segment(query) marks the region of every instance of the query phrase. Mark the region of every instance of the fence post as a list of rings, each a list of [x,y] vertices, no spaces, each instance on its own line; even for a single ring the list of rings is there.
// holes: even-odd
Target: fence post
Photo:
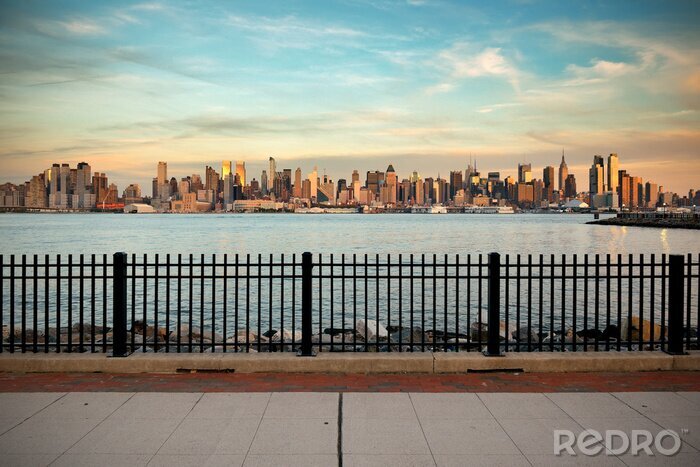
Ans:
[[[684,353],[683,348],[683,320],[685,271],[683,255],[670,255],[669,262],[669,306],[668,329],[668,346],[667,353],[673,355],[681,355]]]
[[[301,329],[302,335],[299,356],[314,356],[312,349],[312,271],[313,267],[312,260],[312,255],[309,251],[302,254],[302,301],[301,305],[302,318]]]
[[[118,252],[113,254],[113,341],[112,343],[113,351],[112,357],[125,357],[127,354],[127,281],[126,277],[127,269],[127,254],[124,252]]]
[[[488,270],[488,296],[487,349],[484,355],[489,356],[502,356],[500,349],[500,254],[495,252],[489,253]]]

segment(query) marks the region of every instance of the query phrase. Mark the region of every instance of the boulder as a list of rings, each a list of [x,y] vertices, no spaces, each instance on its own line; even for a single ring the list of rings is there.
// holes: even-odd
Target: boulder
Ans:
[[[388,332],[386,328],[380,323],[379,324],[374,320],[367,320],[361,319],[356,322],[355,327],[358,333],[366,342],[375,341],[378,339],[387,338],[388,336]]]
[[[652,340],[657,341],[661,340],[662,336],[661,327],[656,321],[652,327],[651,322],[645,319],[641,319],[637,316],[632,316],[631,321],[626,317],[621,320],[620,331],[620,338],[625,342],[631,335],[631,341],[634,342],[639,340],[640,336],[640,328],[641,330],[641,337],[644,342],[647,342]]]
[[[301,331],[297,331],[293,332],[287,329],[282,329],[281,332],[277,331],[270,337],[270,342],[280,342],[284,341],[285,343],[294,341],[295,342],[301,342]]]

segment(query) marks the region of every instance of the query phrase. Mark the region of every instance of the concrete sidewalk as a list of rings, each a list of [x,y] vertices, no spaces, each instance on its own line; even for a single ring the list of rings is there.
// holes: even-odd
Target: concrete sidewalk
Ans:
[[[339,465],[416,466],[509,465],[700,465],[700,392],[572,393],[261,393],[141,393],[74,392],[68,393],[0,393],[0,464],[5,465],[149,465],[178,466],[245,465],[326,466]],[[553,456],[553,429],[565,429],[578,433],[589,428],[598,430],[617,429],[629,433],[634,429],[648,430],[655,435],[665,427],[682,433],[682,451],[674,457],[635,455],[610,456],[603,453],[595,457]]]

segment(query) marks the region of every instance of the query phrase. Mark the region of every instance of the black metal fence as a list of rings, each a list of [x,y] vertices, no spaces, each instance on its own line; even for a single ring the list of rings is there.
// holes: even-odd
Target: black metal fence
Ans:
[[[140,256],[117,253],[112,256],[0,256],[0,326],[4,332],[0,352],[103,352],[121,356],[136,352],[249,352],[294,351],[304,355],[329,351],[457,351],[484,351],[489,355],[526,351],[605,351],[662,350],[673,354],[697,348],[700,277],[700,255],[615,255],[570,256],[430,255],[256,255],[168,255]]]

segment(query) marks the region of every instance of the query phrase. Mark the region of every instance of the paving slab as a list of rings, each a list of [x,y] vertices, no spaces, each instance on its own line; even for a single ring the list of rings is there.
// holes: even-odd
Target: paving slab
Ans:
[[[0,453],[7,454],[61,454],[80,440],[98,424],[101,420],[93,419],[71,420],[40,419],[32,417],[0,436]]]
[[[269,399],[265,413],[265,418],[310,418],[337,419],[338,409],[338,393],[273,393]]]
[[[250,454],[279,454],[283,453],[300,455],[305,454],[337,454],[338,427],[336,417],[322,418],[312,418],[304,419],[292,418],[278,419],[264,417],[258,428],[250,448]]]
[[[526,455],[550,454],[553,452],[554,440],[553,430],[567,430],[571,431],[575,434],[582,432],[582,428],[577,422],[565,415],[564,417],[549,419],[533,419],[529,420],[517,419],[502,419],[498,422],[505,431],[510,439],[515,443],[520,452]]]
[[[421,420],[421,425],[427,439],[431,451],[434,455],[443,454],[461,454],[465,455],[478,454],[520,454],[519,450],[497,421],[492,418],[488,419],[450,420],[441,420],[435,419]]]
[[[122,419],[109,417],[91,431],[67,452],[74,454],[155,454],[176,428],[181,420],[172,418],[155,420],[140,418],[130,418]]]
[[[245,455],[218,455],[220,454],[204,455],[200,454],[194,455],[182,455],[158,454],[152,457],[148,463],[149,467],[241,467],[245,459]]]
[[[262,417],[265,410],[270,399],[270,393],[208,393],[203,395],[187,416],[190,419],[202,419],[206,420],[219,419]]]
[[[416,415],[408,393],[346,393],[343,397],[343,415],[344,419],[378,419],[401,420],[407,419],[412,420],[416,420]]]
[[[470,393],[454,393],[446,394],[424,393],[412,393],[410,397],[417,415],[420,420],[438,419],[442,420],[457,419],[461,420],[494,418],[484,404],[476,394]]]
[[[107,417],[130,399],[135,393],[107,393],[85,392],[76,392],[67,394],[35,414],[34,418],[43,419],[54,419],[58,420],[67,419],[96,419],[101,420]]]
[[[479,393],[478,396],[490,413],[496,418],[500,420],[508,419],[521,420],[527,420],[540,418],[547,419],[556,419],[568,417],[566,413],[542,393]]]
[[[338,460],[336,455],[326,454],[300,454],[302,455],[292,454],[279,455],[271,454],[250,454],[245,458],[244,467],[267,467],[274,466],[297,467],[325,467],[337,465]]]
[[[697,404],[673,392],[655,392],[633,393],[623,393],[611,393],[617,398],[644,415],[650,415],[671,416],[675,415],[686,416],[700,416],[700,405]]]
[[[112,414],[110,418],[125,419],[146,419],[153,420],[182,419],[189,413],[203,394],[201,393],[138,393],[132,397]]]
[[[468,466],[485,467],[510,467],[529,466],[531,465],[525,456],[520,454],[504,455],[497,454],[495,455],[469,455],[468,457],[463,455],[454,455],[436,454],[435,459],[437,467],[464,467],[468,461]]]
[[[573,418],[582,417],[599,417],[604,418],[615,417],[634,418],[643,416],[623,402],[608,393],[553,393],[546,396],[559,407]]]
[[[436,464],[433,456],[428,454],[420,455],[374,454],[348,454],[343,457],[343,466],[348,467],[434,467]],[[463,457],[460,466],[464,466],[464,459]]]
[[[184,455],[191,454],[205,455],[214,454],[246,454],[250,447],[262,417],[253,418],[208,419],[185,419],[179,424],[159,450],[158,454]]]
[[[0,393],[0,417],[5,418],[18,418],[25,419],[39,412],[67,394],[63,392],[48,393],[44,392],[30,392],[28,393]]]
[[[423,432],[415,416],[413,420],[385,418],[374,419],[360,418],[343,418],[342,448],[344,454],[383,454],[400,455],[404,454],[415,455],[428,455],[430,451]]]
[[[64,454],[54,461],[51,465],[53,467],[82,467],[105,466],[114,467],[147,466],[151,456],[149,455],[129,454],[119,453],[121,454]]]

